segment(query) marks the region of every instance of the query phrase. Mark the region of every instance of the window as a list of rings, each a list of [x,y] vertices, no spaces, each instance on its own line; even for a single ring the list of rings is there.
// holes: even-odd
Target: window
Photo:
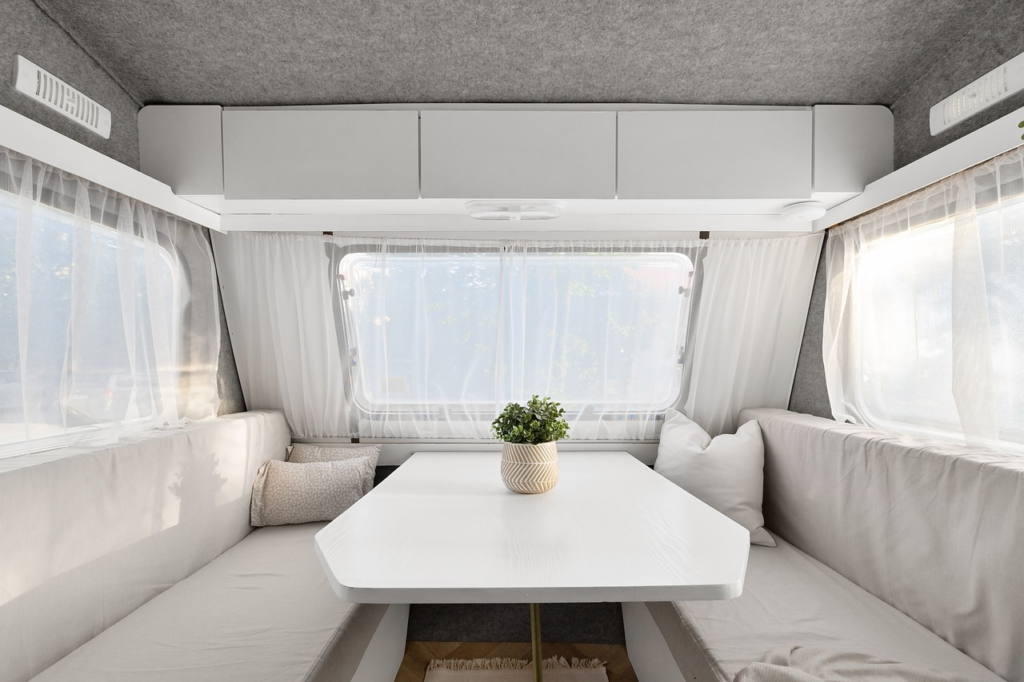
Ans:
[[[153,337],[140,331],[151,328],[149,296],[160,297],[159,310],[176,311],[176,275],[171,258],[148,259],[142,241],[101,226],[93,226],[89,246],[75,253],[72,216],[39,204],[33,211],[32,261],[18,273],[16,237],[17,206],[8,193],[0,191],[0,446],[26,441],[40,441],[69,432],[111,425],[149,425],[162,410]],[[19,277],[27,276],[29,294],[21,317],[29,329],[19,328],[18,296]],[[127,274],[131,277],[132,310],[124,309],[122,278]],[[74,268],[88,269],[89,277],[76,280],[71,274]],[[130,272],[122,271],[121,258],[129,259]],[[71,314],[76,305],[86,308],[81,314]],[[135,346],[129,354],[128,342]]]
[[[845,401],[836,413],[877,426],[1021,449],[1024,445],[1024,173],[1020,152],[1014,152],[840,229],[830,239],[829,304],[834,350],[828,374],[835,412],[837,387]]]
[[[442,409],[493,418],[495,406],[537,394],[553,396],[576,415],[659,411],[676,402],[680,393],[682,344],[686,334],[693,263],[682,253],[531,252],[481,251],[349,254],[340,260],[339,277],[355,401],[364,412]]]
[[[925,430],[955,432],[959,425],[952,393],[952,345],[950,268],[952,251],[952,225],[948,220],[938,224],[878,241],[865,249],[858,279],[859,295],[863,304],[858,316],[859,326],[857,331],[860,362],[859,398],[866,418],[878,425],[910,424]]]
[[[58,446],[82,439],[111,438],[121,431],[175,424],[216,414],[215,378],[218,332],[210,246],[192,225],[34,161],[0,148],[0,457]],[[184,269],[186,251],[195,267]]]

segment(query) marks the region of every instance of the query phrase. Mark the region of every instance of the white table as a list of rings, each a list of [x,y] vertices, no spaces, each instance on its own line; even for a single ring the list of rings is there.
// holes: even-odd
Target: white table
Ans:
[[[500,478],[500,453],[416,453],[384,482],[316,535],[316,550],[334,590],[342,599],[357,603],[530,603],[535,647],[535,675],[539,675],[539,604],[563,602],[621,602],[728,599],[741,594],[749,550],[749,534],[745,529],[646,467],[627,453],[561,453],[559,485],[545,495],[519,495],[506,490]]]

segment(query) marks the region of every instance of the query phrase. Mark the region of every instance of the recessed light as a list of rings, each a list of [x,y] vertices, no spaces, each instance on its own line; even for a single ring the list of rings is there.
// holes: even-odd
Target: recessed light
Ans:
[[[550,220],[560,216],[563,205],[559,202],[506,202],[479,200],[466,202],[466,208],[472,218],[483,220],[502,220],[509,221],[532,220]]]

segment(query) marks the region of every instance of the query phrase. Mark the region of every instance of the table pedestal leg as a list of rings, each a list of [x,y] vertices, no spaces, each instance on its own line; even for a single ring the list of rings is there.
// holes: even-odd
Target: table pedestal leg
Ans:
[[[540,605],[536,603],[530,603],[531,629],[532,653],[533,672],[535,682],[542,682],[542,662],[541,639],[540,616]]]

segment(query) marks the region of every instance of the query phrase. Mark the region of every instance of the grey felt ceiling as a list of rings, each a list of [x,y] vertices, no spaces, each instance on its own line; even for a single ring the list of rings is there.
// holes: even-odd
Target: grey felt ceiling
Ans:
[[[634,102],[757,104],[891,103],[989,8],[983,0],[664,0],[618,2],[610,0],[362,0],[37,0],[38,4],[71,33],[141,103],[214,103],[233,105],[394,102]]]

